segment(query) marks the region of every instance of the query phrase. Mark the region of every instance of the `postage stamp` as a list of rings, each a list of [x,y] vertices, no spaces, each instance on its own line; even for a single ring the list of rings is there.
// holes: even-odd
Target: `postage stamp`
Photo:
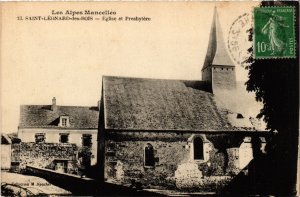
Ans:
[[[283,7],[264,7],[254,8],[254,59],[277,58],[296,58],[295,49],[295,11],[294,7]]]

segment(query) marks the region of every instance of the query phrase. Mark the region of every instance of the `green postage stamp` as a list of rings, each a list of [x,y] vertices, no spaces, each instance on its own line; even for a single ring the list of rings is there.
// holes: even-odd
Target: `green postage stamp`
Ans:
[[[260,7],[254,8],[254,59],[277,58],[296,58],[295,49],[295,11],[294,7],[281,7]]]

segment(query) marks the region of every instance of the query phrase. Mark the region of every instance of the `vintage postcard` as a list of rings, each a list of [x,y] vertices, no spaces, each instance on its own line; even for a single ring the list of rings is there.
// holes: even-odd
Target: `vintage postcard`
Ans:
[[[131,2],[0,2],[1,42],[0,59],[1,65],[1,196],[222,196],[294,196],[298,194],[297,173],[299,130],[299,3],[295,1],[245,1],[241,2],[203,1],[192,2],[188,1]]]

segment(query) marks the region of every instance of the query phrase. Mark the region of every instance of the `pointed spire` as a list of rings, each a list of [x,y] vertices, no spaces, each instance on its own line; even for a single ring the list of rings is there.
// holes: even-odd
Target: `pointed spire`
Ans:
[[[234,66],[234,65],[228,54],[225,43],[223,37],[222,29],[221,28],[217,11],[217,9],[215,6],[214,11],[212,23],[209,40],[207,52],[206,56],[202,70],[207,67],[211,65],[213,65]]]

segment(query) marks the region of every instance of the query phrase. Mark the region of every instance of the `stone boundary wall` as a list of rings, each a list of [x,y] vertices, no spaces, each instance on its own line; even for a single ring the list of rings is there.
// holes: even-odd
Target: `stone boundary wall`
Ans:
[[[53,162],[56,159],[58,159],[74,161],[74,164],[69,164],[75,166],[68,166],[68,169],[72,170],[72,168],[75,168],[76,163],[77,159],[78,149],[76,145],[75,144],[71,144],[49,143],[42,143],[38,144],[31,142],[27,142],[29,143],[20,143],[20,149],[18,153],[19,155],[20,165],[20,169],[25,169],[27,165],[33,166],[41,168],[49,168],[54,169]],[[68,172],[71,173],[73,172]]]

